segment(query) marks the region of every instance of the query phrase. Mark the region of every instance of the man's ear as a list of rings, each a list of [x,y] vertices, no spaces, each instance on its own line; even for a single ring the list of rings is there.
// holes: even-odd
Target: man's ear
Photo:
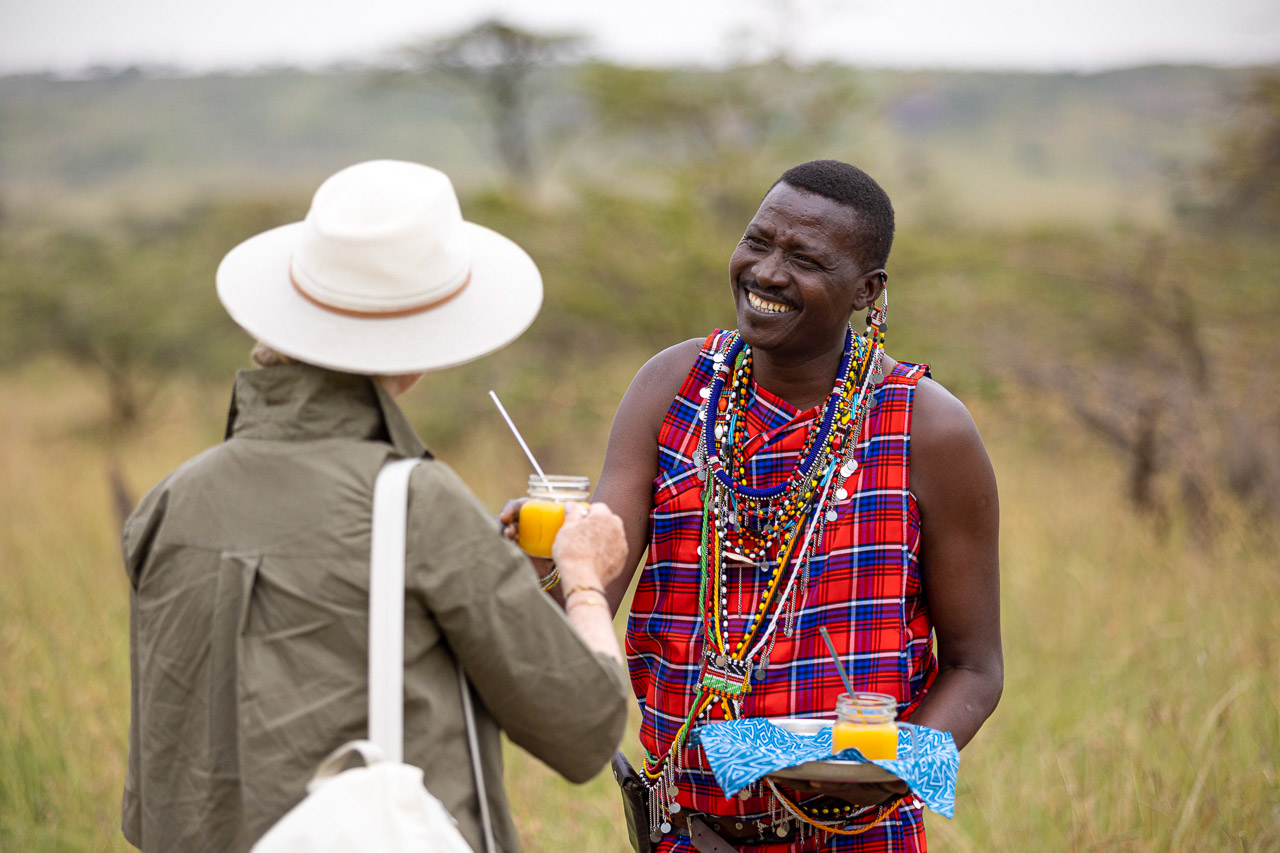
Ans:
[[[855,285],[854,310],[859,312],[867,309],[877,301],[884,290],[887,283],[887,273],[883,268],[870,271],[859,278]]]

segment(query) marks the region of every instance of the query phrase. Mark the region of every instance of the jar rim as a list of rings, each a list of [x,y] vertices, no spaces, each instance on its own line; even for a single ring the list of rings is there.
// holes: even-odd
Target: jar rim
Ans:
[[[840,718],[849,721],[858,721],[879,723],[893,721],[897,716],[897,700],[893,695],[871,692],[859,692],[854,694],[842,693],[837,697],[836,712]]]
[[[560,502],[572,501],[581,502],[589,500],[591,492],[590,478],[585,476],[548,474],[545,479],[536,473],[530,475],[527,492],[530,498]]]
[[[544,489],[550,486],[554,488],[562,487],[584,489],[589,488],[591,479],[587,476],[575,475],[547,474],[545,479],[540,475],[536,473],[529,475],[528,484],[529,488],[537,488]]]

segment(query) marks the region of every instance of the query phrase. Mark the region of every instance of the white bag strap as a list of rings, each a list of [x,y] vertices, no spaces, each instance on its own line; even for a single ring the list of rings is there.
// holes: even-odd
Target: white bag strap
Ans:
[[[380,470],[375,484],[372,515],[370,595],[368,736],[388,761],[403,763],[403,723],[404,689],[403,685],[404,589],[408,490],[410,474],[421,459],[404,459],[388,463]],[[481,817],[486,853],[495,853],[496,848],[480,758],[469,686],[459,661],[457,666],[463,713]]]
[[[404,696],[403,681],[404,585],[408,487],[410,474],[420,459],[405,459],[388,463],[379,473],[374,489],[371,549],[369,656],[369,739],[380,748],[386,760],[396,763],[403,763],[403,714]]]

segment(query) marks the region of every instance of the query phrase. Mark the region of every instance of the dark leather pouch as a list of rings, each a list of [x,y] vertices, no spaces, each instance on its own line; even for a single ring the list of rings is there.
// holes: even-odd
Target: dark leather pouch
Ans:
[[[629,837],[633,849],[638,853],[651,853],[652,845],[649,835],[648,796],[644,785],[626,757],[621,751],[616,751],[610,766],[620,788]]]

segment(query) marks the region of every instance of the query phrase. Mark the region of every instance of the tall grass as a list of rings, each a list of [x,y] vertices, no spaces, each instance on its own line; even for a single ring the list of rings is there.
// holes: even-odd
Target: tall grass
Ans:
[[[1002,495],[1003,616],[1007,677],[1003,704],[963,755],[956,820],[928,819],[933,848],[942,851],[1117,850],[1253,851],[1280,849],[1280,647],[1274,623],[1280,604],[1275,540],[1240,518],[1208,545],[1188,530],[1173,529],[1159,536],[1131,515],[1108,454],[1046,410],[1029,413],[1030,401],[1008,397],[974,408],[997,469]],[[135,486],[148,485],[220,436],[225,388],[174,388],[160,405],[163,416],[122,444],[96,431],[103,403],[99,392],[61,365],[43,363],[0,377],[0,480],[6,485],[0,497],[0,850],[121,850],[118,803],[125,762],[128,714],[127,593],[104,474],[112,447]],[[506,781],[528,851],[625,851],[617,792],[607,774],[580,788],[563,783],[536,761],[511,748]],[[478,452],[479,440],[464,438],[436,450],[478,485],[488,501],[519,488],[521,479]],[[598,418],[590,434],[560,450],[564,464],[595,472],[605,421]]]

